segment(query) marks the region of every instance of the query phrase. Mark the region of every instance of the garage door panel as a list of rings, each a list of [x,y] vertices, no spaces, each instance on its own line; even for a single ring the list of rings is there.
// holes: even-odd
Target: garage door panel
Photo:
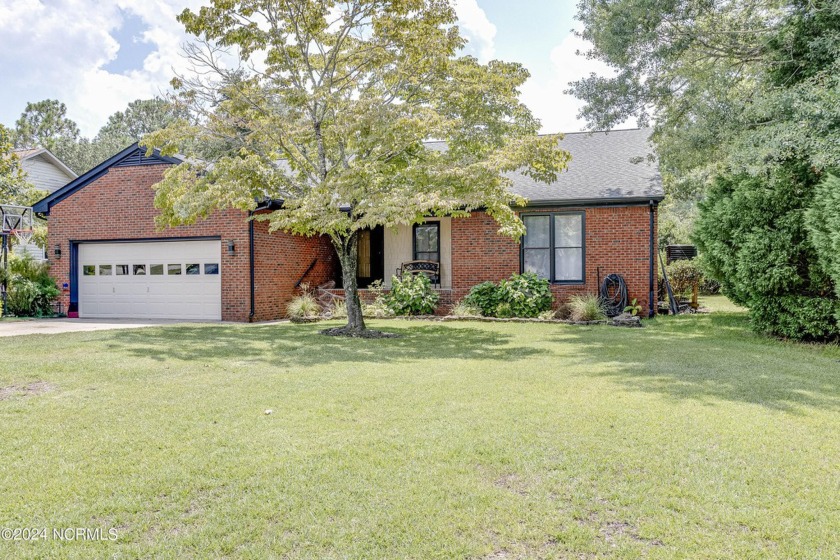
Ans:
[[[206,264],[221,266],[221,241],[172,241],[163,242],[79,244],[79,317],[126,318],[164,318],[221,320],[221,274],[205,274]],[[179,265],[182,274],[168,274],[169,265]],[[187,265],[198,265],[198,274],[186,274]],[[100,274],[100,265],[105,265],[105,272],[110,267],[111,274]],[[84,273],[94,271],[93,275]]]

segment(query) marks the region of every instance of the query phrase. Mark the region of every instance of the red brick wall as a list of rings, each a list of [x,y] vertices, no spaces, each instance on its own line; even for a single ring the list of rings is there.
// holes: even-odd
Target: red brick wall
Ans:
[[[585,211],[585,283],[576,285],[552,284],[552,289],[557,305],[575,294],[598,294],[598,267],[602,278],[611,273],[621,274],[627,283],[630,300],[637,298],[646,316],[648,308],[649,280],[649,206],[601,207],[542,209],[533,212]],[[452,254],[453,294],[456,301],[466,295],[471,287],[486,280],[498,281],[520,271],[520,245],[509,238],[498,235],[498,226],[492,218],[481,212],[475,212],[471,217],[452,220]],[[653,263],[658,266],[655,254]]]
[[[110,168],[109,172],[62,201],[52,206],[48,220],[48,253],[51,260],[51,271],[60,287],[70,281],[70,241],[221,236],[222,244],[221,280],[222,284],[222,319],[230,321],[247,321],[250,309],[249,264],[249,241],[246,214],[237,210],[225,210],[195,224],[158,230],[153,220],[158,213],[154,206],[154,192],[150,187],[160,180],[168,165],[148,165],[142,166]],[[236,248],[234,255],[228,255],[227,240],[233,240]],[[69,291],[63,291],[62,300],[65,311],[69,305]],[[60,260],[54,259],[55,246],[61,247],[62,255]]]
[[[315,265],[303,280],[313,289],[335,277],[338,264],[336,255],[328,238],[324,237],[302,237],[280,232],[268,233],[269,225],[267,221],[255,221],[255,320],[271,320],[286,317],[286,306],[291,299],[301,292],[294,286],[316,258]]]

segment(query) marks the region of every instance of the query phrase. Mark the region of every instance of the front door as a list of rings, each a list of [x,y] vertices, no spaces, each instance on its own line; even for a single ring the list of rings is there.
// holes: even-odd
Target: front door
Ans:
[[[377,280],[384,281],[384,228],[379,226],[371,230],[366,230],[359,232],[358,247],[358,271],[357,275],[358,287],[363,288],[368,287],[371,283]]]

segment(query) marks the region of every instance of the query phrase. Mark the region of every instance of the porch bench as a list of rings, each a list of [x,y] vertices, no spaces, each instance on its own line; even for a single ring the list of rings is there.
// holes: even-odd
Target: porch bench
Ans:
[[[400,268],[397,269],[396,274],[398,278],[402,278],[406,274],[411,275],[424,274],[429,277],[431,284],[436,287],[440,288],[441,282],[441,278],[440,263],[435,261],[419,260],[405,262],[401,264]]]

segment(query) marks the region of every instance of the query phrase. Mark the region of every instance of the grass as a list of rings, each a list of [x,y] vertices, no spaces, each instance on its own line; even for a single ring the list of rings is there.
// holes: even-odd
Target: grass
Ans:
[[[776,342],[748,332],[743,311],[655,319],[642,329],[535,324],[372,322],[372,326],[404,334],[400,339],[348,340],[316,336],[325,325],[192,325],[5,339],[0,372],[0,527],[117,528],[117,541],[0,542],[0,557],[237,558],[836,558],[840,553],[840,348]],[[714,309],[726,300],[711,298],[704,303]]]

